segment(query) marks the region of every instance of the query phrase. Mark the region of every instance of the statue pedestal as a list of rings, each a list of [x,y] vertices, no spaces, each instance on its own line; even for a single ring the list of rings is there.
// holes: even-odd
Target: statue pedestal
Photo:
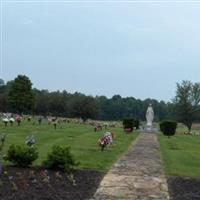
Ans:
[[[144,130],[145,133],[156,133],[157,131],[157,129],[152,126],[146,126]]]

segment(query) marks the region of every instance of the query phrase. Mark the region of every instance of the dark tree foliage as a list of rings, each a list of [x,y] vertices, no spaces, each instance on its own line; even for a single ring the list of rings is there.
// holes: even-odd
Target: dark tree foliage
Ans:
[[[146,120],[145,117],[146,110],[150,102],[152,104],[154,109],[155,115],[155,119],[158,121],[162,120],[166,118],[171,118],[173,109],[173,104],[162,101],[158,101],[154,99],[148,99],[144,100],[136,99],[133,97],[126,97],[124,98],[119,95],[115,95],[111,98],[107,98],[106,96],[98,96],[94,97],[85,95],[77,92],[73,94],[69,93],[66,91],[55,91],[51,92],[46,90],[31,89],[32,85],[28,77],[22,76],[18,76],[14,81],[10,81],[4,86],[0,86],[0,112],[25,112],[29,113],[33,111],[35,115],[42,115],[46,116],[48,115],[66,117],[76,117],[81,118],[85,120],[89,118],[93,119],[108,120],[121,120],[125,118],[132,118],[137,119],[141,121]]]
[[[4,112],[8,109],[8,105],[7,100],[8,97],[7,90],[6,86],[0,86],[0,110]]]
[[[134,119],[132,118],[125,118],[127,119],[123,119],[123,123],[124,129],[131,128],[129,129],[133,130],[134,124]]]
[[[78,117],[83,119],[84,120],[89,119],[87,118],[93,119],[97,117],[98,113],[98,108],[96,102],[94,98],[90,96],[86,96],[81,94],[78,94],[74,99],[71,105],[72,118],[73,117]]]
[[[11,84],[9,90],[8,97],[8,101],[13,111],[19,113],[25,112],[26,113],[30,112],[29,113],[33,110],[35,102],[34,94],[32,90],[32,84],[29,78],[25,76],[21,75],[19,75]]]

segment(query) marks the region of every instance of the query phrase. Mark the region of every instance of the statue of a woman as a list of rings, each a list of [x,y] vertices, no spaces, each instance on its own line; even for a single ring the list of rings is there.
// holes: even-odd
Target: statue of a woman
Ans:
[[[148,126],[152,127],[152,123],[154,118],[154,112],[151,104],[150,103],[146,112],[146,114],[147,126]]]

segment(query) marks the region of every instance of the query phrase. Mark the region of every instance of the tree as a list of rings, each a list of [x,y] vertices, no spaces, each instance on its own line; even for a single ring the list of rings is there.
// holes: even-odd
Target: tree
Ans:
[[[0,79],[0,86],[4,86],[5,84],[4,80],[2,79]]]
[[[7,110],[8,105],[7,98],[8,94],[7,96],[7,87],[5,86],[1,86],[0,84],[0,111],[6,112]]]
[[[183,81],[181,84],[177,83],[177,89],[175,98],[173,102],[174,104],[174,108],[177,119],[185,125],[187,126],[189,132],[191,131],[192,123],[196,120],[198,119],[198,115],[200,114],[200,83],[193,83],[189,81]]]
[[[17,112],[21,114],[23,112],[28,112],[33,111],[35,103],[35,99],[34,94],[32,88],[32,84],[29,78],[23,75],[18,75],[18,76],[11,84],[8,96],[8,100],[11,107],[14,112]]]
[[[99,96],[93,97],[82,94],[77,92],[73,94],[69,93],[66,91],[51,91],[45,90],[31,89],[32,85],[30,81],[27,77],[23,76],[18,76],[15,80],[9,81],[4,85],[0,86],[0,112],[15,112],[31,114],[34,109],[34,115],[50,115],[60,117],[82,117],[86,119],[89,118],[104,120],[121,120],[127,117],[137,119],[142,121],[146,120],[145,117],[146,110],[149,104],[152,102],[155,113],[155,120],[161,120],[167,118],[172,118],[172,113],[174,105],[173,103],[166,103],[163,101],[159,102],[154,99],[148,99],[144,100],[136,99],[133,97],[126,97],[124,98],[119,95],[115,95],[109,99],[105,96]]]
[[[32,90],[34,91],[35,99],[36,103],[35,101],[35,108],[34,113],[38,115],[45,115],[49,114],[49,102],[51,98],[50,99],[49,91],[47,90],[41,90],[41,91],[36,89]]]
[[[96,102],[94,98],[90,96],[80,95],[79,95],[73,100],[72,105],[72,116],[75,117],[79,117],[83,119],[84,121],[89,118],[94,119],[97,117],[98,113],[98,107]]]

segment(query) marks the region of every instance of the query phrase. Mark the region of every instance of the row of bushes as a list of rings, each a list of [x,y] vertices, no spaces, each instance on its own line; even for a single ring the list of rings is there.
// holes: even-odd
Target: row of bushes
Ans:
[[[55,145],[54,147],[53,145],[51,152],[48,153],[47,158],[42,164],[45,168],[52,169],[58,169],[66,171],[72,171],[78,164],[75,160],[70,150],[70,147],[62,147]],[[37,159],[39,154],[38,155],[37,149],[36,147],[23,145],[10,145],[6,155],[4,156],[4,160],[9,161],[15,165],[15,166],[22,167],[26,167],[30,165]]]
[[[177,126],[177,122],[168,120],[166,120],[159,123],[161,132],[163,132],[164,135],[171,136],[175,134]],[[134,126],[137,130],[139,127],[139,120],[136,120],[132,118],[127,118],[123,120],[123,125],[124,129],[130,129],[128,130],[133,131]]]

